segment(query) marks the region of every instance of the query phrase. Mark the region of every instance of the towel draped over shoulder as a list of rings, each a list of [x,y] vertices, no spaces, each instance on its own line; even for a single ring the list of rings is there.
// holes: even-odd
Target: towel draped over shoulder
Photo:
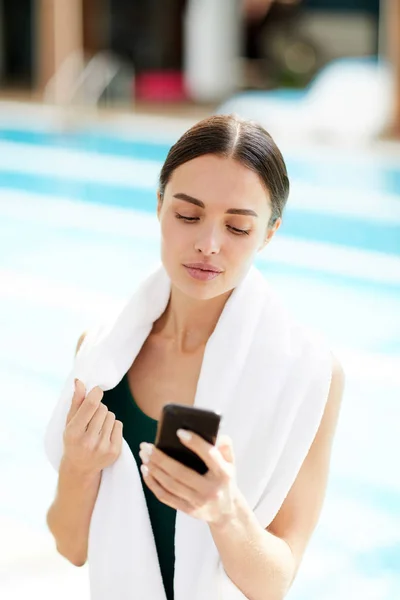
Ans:
[[[232,293],[206,346],[194,402],[194,406],[219,410],[223,416],[220,432],[232,438],[236,462],[237,485],[264,529],[272,522],[296,478],[319,427],[328,396],[332,370],[332,354],[323,339],[293,319],[260,273],[253,266]],[[127,443],[123,440],[122,452],[116,462],[104,470],[90,525],[88,554],[91,600],[166,600],[152,531],[137,465]],[[170,296],[171,283],[164,268],[160,267],[146,279],[115,319],[88,333],[65,383],[46,430],[45,449],[51,463],[58,472],[63,452],[63,433],[73,393],[73,380],[77,377],[85,384],[87,393],[97,385],[105,391],[114,388],[129,369],[151,331],[153,324],[165,310]],[[226,575],[207,523],[177,511],[175,538],[175,571],[174,588],[175,600],[244,600],[245,596]]]

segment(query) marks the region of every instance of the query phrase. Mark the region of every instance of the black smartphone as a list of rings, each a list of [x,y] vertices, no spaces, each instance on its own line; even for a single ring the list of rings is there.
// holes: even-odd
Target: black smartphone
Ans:
[[[209,443],[215,446],[221,419],[221,415],[217,412],[212,411],[196,407],[170,403],[164,406],[161,417],[158,423],[155,446],[166,454],[202,475],[208,471],[208,468],[204,462],[198,455],[182,444],[176,433],[178,429],[183,429],[191,431],[199,435]]]

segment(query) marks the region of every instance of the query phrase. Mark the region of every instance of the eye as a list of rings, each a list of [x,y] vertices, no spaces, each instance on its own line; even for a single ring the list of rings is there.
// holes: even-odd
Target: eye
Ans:
[[[230,231],[236,235],[249,235],[250,231],[237,228],[231,226],[227,226]]]
[[[190,217],[182,215],[178,213],[176,213],[176,218],[180,220],[182,220],[188,223],[192,223],[197,221],[200,219],[197,217]]]

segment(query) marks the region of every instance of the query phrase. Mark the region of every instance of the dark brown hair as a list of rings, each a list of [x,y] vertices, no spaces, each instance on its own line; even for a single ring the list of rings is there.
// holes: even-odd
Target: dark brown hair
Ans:
[[[181,165],[195,158],[208,154],[212,154],[234,159],[258,174],[270,196],[272,208],[272,214],[269,225],[271,227],[282,214],[289,194],[289,182],[285,163],[281,153],[270,135],[262,126],[255,122],[241,119],[234,115],[217,115],[202,120],[187,131],[180,138],[170,149],[161,171],[159,181],[159,191],[162,198],[174,170]]]

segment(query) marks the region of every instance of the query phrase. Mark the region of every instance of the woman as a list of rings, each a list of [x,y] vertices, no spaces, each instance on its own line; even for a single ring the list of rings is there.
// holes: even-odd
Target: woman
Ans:
[[[65,394],[68,411],[63,437],[57,495],[48,513],[48,523],[60,553],[77,566],[85,564],[88,554],[88,539],[102,475],[110,496],[102,503],[103,517],[92,527],[99,534],[91,546],[105,544],[98,559],[99,582],[113,553],[99,533],[112,515],[111,501],[117,514],[122,501],[114,487],[123,442],[127,442],[139,468],[167,599],[174,599],[174,564],[183,565],[183,556],[174,557],[174,542],[178,552],[180,537],[175,532],[175,521],[190,515],[183,528],[187,533],[195,520],[207,528],[198,529],[199,536],[211,534],[213,543],[224,571],[238,595],[225,596],[256,599],[282,599],[290,587],[320,513],[325,492],[333,437],[343,390],[343,371],[329,352],[329,379],[327,387],[317,387],[297,435],[303,435],[316,405],[322,406],[323,416],[318,415],[309,453],[294,444],[295,428],[288,430],[292,456],[305,455],[289,477],[289,454],[278,466],[262,496],[273,497],[278,486],[270,482],[286,479],[271,510],[256,518],[251,494],[266,469],[262,466],[279,442],[280,433],[270,447],[257,423],[264,419],[252,403],[252,379],[255,383],[254,396],[260,391],[261,403],[279,387],[277,410],[271,420],[268,439],[278,427],[279,407],[284,406],[281,419],[289,412],[291,399],[302,388],[308,391],[318,369],[318,344],[304,383],[303,351],[285,350],[280,364],[273,348],[286,347],[274,332],[274,322],[279,321],[278,306],[267,301],[268,326],[256,338],[262,324],[259,319],[251,336],[247,329],[263,288],[252,288],[247,284],[254,256],[270,242],[281,224],[289,187],[284,158],[267,132],[258,125],[229,116],[214,116],[195,125],[171,148],[160,175],[157,212],[161,230],[161,257],[170,286],[164,305],[157,287],[134,308],[117,336],[107,338],[112,349],[103,361],[97,348],[85,340],[77,356],[88,354],[86,375],[97,361],[98,382],[124,344],[122,340],[130,321],[149,305],[160,303],[160,313],[131,355],[135,357],[131,365],[125,356],[115,384],[97,385],[89,392],[78,378],[72,400]],[[210,468],[205,476],[198,475],[156,449],[152,443],[163,406],[169,401],[193,405],[213,367],[217,371],[209,397],[224,377],[240,416],[245,408],[248,420],[256,419],[244,453],[245,422],[236,431],[227,406],[227,431],[235,432],[235,443],[225,434],[214,448],[196,435],[180,431],[181,441],[201,457]],[[185,552],[193,555],[193,566],[207,560],[206,553],[196,541],[197,530],[193,529],[192,548],[188,539]],[[125,516],[110,526],[107,535],[113,535],[118,526],[123,537],[124,521],[139,508],[129,504]],[[267,337],[271,354],[259,373],[254,367]],[[274,380],[278,371],[285,374],[283,361],[299,366],[296,374]],[[220,331],[218,356],[205,358],[205,352]],[[237,360],[240,350],[252,336],[257,342],[246,358]],[[245,490],[250,461],[262,468]],[[182,598],[183,567],[175,582],[175,598]],[[224,392],[222,387],[210,401],[212,407]],[[295,340],[297,326],[283,330]],[[246,384],[237,397],[228,382],[232,380],[236,389]],[[242,359],[244,367],[239,380],[234,379]],[[124,586],[112,598],[124,598]],[[95,597],[102,597],[100,583]],[[140,528],[144,515],[134,527]],[[131,464],[124,477],[134,470]],[[127,574],[114,574],[114,580]]]

